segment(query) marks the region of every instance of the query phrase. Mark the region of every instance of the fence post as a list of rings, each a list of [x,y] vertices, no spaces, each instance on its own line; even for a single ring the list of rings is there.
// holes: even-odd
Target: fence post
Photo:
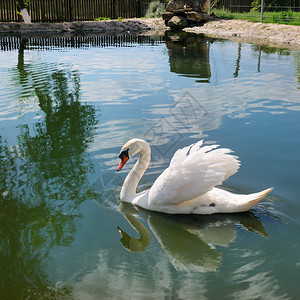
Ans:
[[[260,17],[262,24],[263,22],[263,12],[264,0],[261,0],[261,19]]]
[[[137,0],[137,17],[139,18],[144,16],[142,16],[141,7],[140,0]]]
[[[26,23],[31,23],[31,20],[26,6],[23,0],[19,0],[18,3],[20,10],[21,13],[24,21]]]
[[[69,16],[71,23],[74,19],[73,8],[73,1],[71,0],[69,0]]]
[[[114,0],[113,3],[113,10],[114,14],[113,18],[117,19],[119,17],[118,6],[118,0]]]

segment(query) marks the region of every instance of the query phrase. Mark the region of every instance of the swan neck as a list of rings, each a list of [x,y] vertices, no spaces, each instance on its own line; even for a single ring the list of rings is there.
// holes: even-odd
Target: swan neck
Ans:
[[[127,176],[123,184],[121,192],[120,197],[122,201],[131,202],[132,198],[136,195],[136,189],[139,182],[148,167],[150,160],[151,153],[150,148],[148,144],[146,144],[144,148],[139,152],[139,157],[133,168],[131,170]]]

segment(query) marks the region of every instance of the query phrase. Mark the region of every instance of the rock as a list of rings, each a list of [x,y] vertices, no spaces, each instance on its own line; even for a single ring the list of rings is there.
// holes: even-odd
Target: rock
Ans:
[[[211,21],[215,19],[214,17],[204,13],[200,13],[193,11],[186,13],[186,18],[188,21],[199,22],[206,22]]]
[[[171,12],[175,10],[184,9],[186,8],[187,10],[191,9],[198,12],[202,12],[206,13],[209,9],[209,0],[169,0],[168,5],[167,3],[166,10],[167,12]],[[188,9],[187,7],[188,4]]]
[[[162,13],[162,18],[165,22],[165,26],[169,26],[172,28],[176,28],[176,29],[193,26],[199,26],[207,22],[218,19],[215,16],[209,15],[205,13],[201,13],[194,11],[188,11],[181,9],[171,12],[167,12],[163,14]],[[176,25],[179,21],[180,18],[180,20],[185,19],[186,21],[187,22],[183,21],[185,25],[180,25],[178,26]],[[169,25],[169,21],[175,16],[179,18],[177,18],[173,19],[173,20]],[[177,23],[174,25],[173,23]]]
[[[169,21],[174,15],[174,14],[170,12],[166,12],[162,14],[162,17],[164,21]]]
[[[170,29],[174,29],[177,30],[182,29],[188,26],[189,25],[187,20],[183,17],[179,16],[173,16],[168,22],[168,26],[172,28]]]

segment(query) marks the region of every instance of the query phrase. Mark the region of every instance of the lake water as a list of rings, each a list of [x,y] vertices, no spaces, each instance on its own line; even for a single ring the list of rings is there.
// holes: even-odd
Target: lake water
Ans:
[[[118,37],[88,36],[83,37],[40,39],[1,38],[0,67],[0,299],[7,299],[296,299],[300,296],[300,187],[300,53],[296,52],[194,36],[144,37],[123,36]],[[205,216],[172,216],[150,212],[127,205],[120,205],[118,197],[123,180],[135,161],[129,161],[120,173],[116,172],[119,151],[125,142],[134,137],[146,139],[152,147],[152,161],[141,183],[142,187],[150,186],[168,164],[175,151],[200,139],[209,144],[213,142],[232,149],[242,162],[239,172],[224,183],[224,188],[239,193],[250,193],[274,186],[274,191],[248,213]]]

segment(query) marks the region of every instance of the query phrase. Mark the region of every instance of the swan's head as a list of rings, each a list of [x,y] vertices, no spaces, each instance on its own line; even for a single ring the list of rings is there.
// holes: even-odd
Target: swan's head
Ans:
[[[144,150],[149,148],[148,143],[141,139],[131,139],[123,146],[120,152],[119,157],[121,160],[119,165],[117,169],[119,172],[128,160],[130,158],[134,156],[138,153]]]

